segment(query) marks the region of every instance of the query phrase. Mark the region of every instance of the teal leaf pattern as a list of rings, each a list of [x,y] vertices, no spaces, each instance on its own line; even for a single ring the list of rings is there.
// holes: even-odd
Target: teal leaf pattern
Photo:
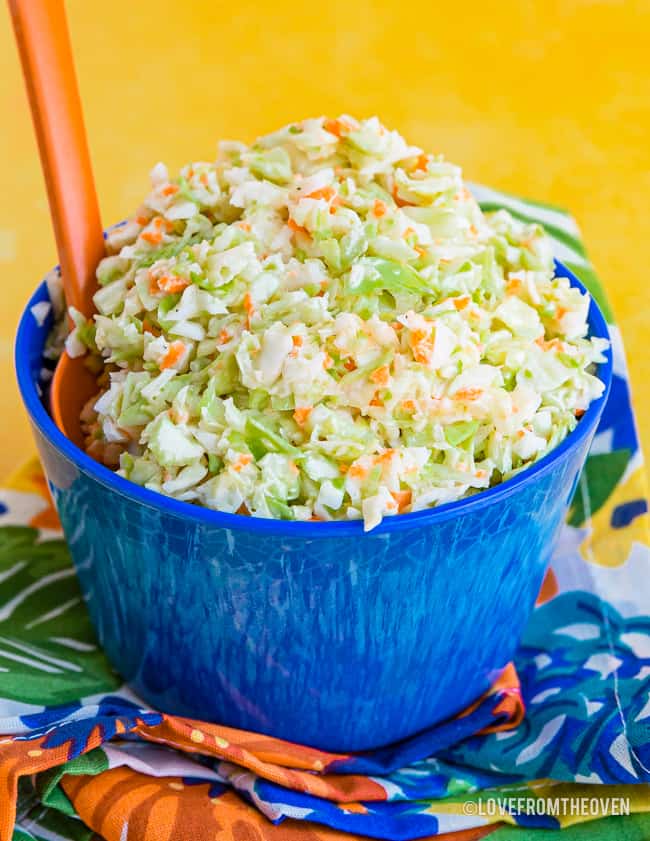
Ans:
[[[631,456],[630,450],[622,449],[611,452],[595,454],[588,457],[583,472],[583,476],[578,484],[568,519],[569,525],[577,527],[581,526],[589,517],[594,515],[607,501],[621,479],[624,473]],[[586,481],[587,492],[584,489],[583,481]]]
[[[79,699],[83,696],[114,690],[121,682],[97,645],[95,637],[65,542],[59,539],[38,541],[38,530],[29,527],[7,526],[0,529],[0,697],[37,705],[56,705]]]

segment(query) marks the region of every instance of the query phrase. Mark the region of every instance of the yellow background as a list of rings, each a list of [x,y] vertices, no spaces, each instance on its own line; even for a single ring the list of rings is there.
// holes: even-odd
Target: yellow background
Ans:
[[[69,0],[68,13],[105,224],[129,215],[148,188],[147,170],[160,158],[175,168],[187,160],[211,158],[218,137],[250,139],[296,118],[321,114],[377,115],[416,143],[462,164],[467,177],[509,191],[571,208],[580,223],[595,264],[604,279],[626,341],[639,421],[647,449],[650,442],[650,355],[648,351],[648,199],[650,192],[650,60],[648,50],[650,3],[645,0],[501,0],[497,2],[424,2],[352,0],[200,2],[196,0]],[[2,385],[0,476],[24,458],[33,445],[13,380],[12,347],[15,325],[26,299],[44,272],[56,262],[42,179],[7,13],[0,9],[0,265],[2,292],[0,311],[0,381]]]

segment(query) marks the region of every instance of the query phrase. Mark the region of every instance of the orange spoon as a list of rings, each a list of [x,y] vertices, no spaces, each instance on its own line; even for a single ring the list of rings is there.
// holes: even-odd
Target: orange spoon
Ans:
[[[96,290],[95,269],[104,252],[104,241],[66,20],[63,0],[9,0],[15,35],[19,50],[44,174],[67,304],[73,306],[89,318],[94,311],[92,296]],[[83,444],[79,415],[84,404],[97,390],[95,379],[84,365],[83,358],[71,359],[65,352],[57,364],[51,387],[51,413],[59,429],[79,446]]]

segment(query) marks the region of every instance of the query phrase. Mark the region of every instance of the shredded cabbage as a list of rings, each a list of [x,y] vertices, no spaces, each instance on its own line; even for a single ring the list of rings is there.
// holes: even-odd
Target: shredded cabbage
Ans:
[[[369,530],[387,515],[415,511],[470,495],[507,479],[545,454],[568,434],[604,385],[593,373],[607,342],[587,337],[588,297],[554,274],[551,246],[541,227],[518,221],[503,210],[485,215],[465,186],[458,167],[411,145],[375,118],[359,121],[345,117],[296,122],[249,145],[222,142],[216,162],[187,164],[173,179],[161,163],[152,170],[152,190],[133,218],[109,234],[108,255],[98,266],[97,313],[90,324],[77,317],[67,348],[77,354],[86,346],[101,356],[100,393],[82,413],[88,452],[146,488],[222,511],[296,520],[362,519]]]

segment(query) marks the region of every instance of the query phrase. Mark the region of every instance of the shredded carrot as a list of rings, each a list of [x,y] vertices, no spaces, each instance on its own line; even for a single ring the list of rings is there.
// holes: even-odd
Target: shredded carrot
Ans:
[[[534,341],[538,346],[544,350],[556,349],[562,353],[566,348],[565,344],[560,339],[556,338],[549,340],[545,340],[544,337],[540,337]]]
[[[169,294],[179,293],[190,285],[190,281],[183,277],[175,275],[164,275],[155,280],[159,289]]]
[[[149,319],[145,317],[142,323],[143,331],[151,334],[157,337],[161,335],[160,329],[151,323]]]
[[[350,357],[345,360],[343,364],[344,368],[348,371],[352,371],[356,370],[357,366],[355,360]]]
[[[421,257],[425,255],[426,255],[427,251],[425,248],[419,245],[414,245],[414,249],[418,254]]]
[[[392,191],[392,195],[394,200],[398,207],[413,206],[413,202],[408,201],[401,198],[398,193],[398,185],[394,184]]]
[[[240,229],[244,231],[249,232],[251,231],[251,225],[246,221],[240,221],[237,225]]]
[[[429,156],[423,153],[418,158],[416,163],[415,170],[426,171],[429,160]]]
[[[383,407],[384,405],[383,401],[379,398],[375,396],[369,401],[369,405],[375,407]]]
[[[394,449],[388,449],[375,457],[375,463],[383,464],[391,461],[395,453]]]
[[[414,401],[410,399],[402,401],[401,406],[404,410],[412,412],[416,411],[416,405]]]
[[[307,421],[312,411],[312,407],[299,407],[294,410],[293,417],[297,424],[302,427]]]
[[[418,362],[426,364],[429,362],[433,353],[433,344],[429,341],[422,341],[412,347],[414,359]]]
[[[225,328],[220,331],[218,338],[218,344],[226,344],[230,340],[231,336],[229,332]]]
[[[430,333],[424,330],[420,329],[415,329],[411,331],[411,344],[414,345],[418,344],[425,340],[429,337]]]
[[[348,474],[351,478],[356,478],[361,479],[365,478],[368,472],[364,466],[356,464],[354,464],[349,467]]]
[[[247,323],[250,327],[250,322],[255,310],[251,295],[248,291],[244,297],[243,304],[247,314]]]
[[[168,232],[172,231],[174,226],[172,222],[160,216],[157,216],[153,221],[153,226],[159,231],[164,228]]]
[[[338,207],[342,206],[343,201],[337,193],[332,199],[330,203],[330,206],[329,210],[330,214],[335,214]]]
[[[242,515],[250,516],[250,512],[245,503],[242,503],[236,512],[237,514]]]
[[[137,215],[134,220],[138,225],[143,226],[147,225],[149,221],[149,217],[142,215]]]
[[[336,192],[333,187],[329,186],[324,187],[316,190],[306,195],[306,198],[317,199],[324,199],[328,201],[332,199],[336,194]]]
[[[373,214],[376,218],[380,218],[385,215],[387,211],[386,203],[379,199],[375,199],[372,210]]]
[[[511,294],[512,294],[521,289],[522,285],[522,281],[518,278],[514,278],[509,280],[506,284],[506,291]]]
[[[208,175],[205,171],[199,176],[199,180],[203,186],[207,186],[208,184]]]
[[[472,400],[477,398],[481,396],[484,390],[480,388],[464,388],[457,391],[454,396],[456,399],[465,400]]]
[[[453,304],[456,310],[460,311],[464,309],[469,304],[471,299],[469,295],[465,295],[452,298]]]
[[[240,454],[237,459],[232,465],[233,471],[239,472],[246,466],[251,463],[253,459],[252,455],[248,454]]]
[[[326,352],[325,353],[325,357],[323,361],[323,368],[326,370],[330,369],[334,364],[334,362],[330,355]]]
[[[474,224],[471,224],[469,230],[473,237],[479,236],[478,235],[478,230]]]
[[[179,361],[185,351],[185,344],[181,341],[173,341],[170,345],[166,353],[159,364],[160,371],[165,370],[171,367]]]
[[[348,473],[349,467],[347,464],[343,463],[342,462],[339,466],[339,472],[344,475]]]
[[[287,224],[290,229],[295,233],[301,233],[307,236],[311,236],[310,235],[306,228],[296,223],[293,218],[289,217]]]
[[[398,321],[393,321],[390,326],[396,331],[399,331],[403,329],[403,325],[402,323]]]
[[[369,377],[370,381],[379,385],[386,385],[389,380],[389,369],[388,365],[383,365],[372,372]]]
[[[162,240],[162,234],[158,231],[145,231],[141,233],[142,239],[152,245],[158,245]]]
[[[326,131],[334,135],[340,139],[342,137],[350,133],[353,128],[340,119],[328,119],[324,121],[323,127]]]
[[[409,490],[392,491],[391,495],[397,504],[398,506],[398,510],[401,514],[411,503],[412,499],[412,492]]]
[[[174,184],[169,184],[163,188],[162,193],[164,196],[168,196],[175,195],[179,191],[179,187]]]
[[[299,469],[295,463],[294,461],[289,461],[288,465],[290,470],[293,475],[299,475]]]
[[[293,336],[292,337],[292,342],[295,348],[296,347],[302,347],[303,343],[303,337],[299,335],[295,335]]]
[[[409,227],[404,230],[402,237],[406,239],[410,236],[415,234],[415,230],[411,227]]]
[[[576,409],[574,413],[575,417],[579,419],[580,418],[585,414],[585,410],[581,409]]]
[[[555,317],[557,321],[558,320],[562,319],[563,317],[567,312],[566,308],[560,306],[558,307],[557,308]]]

